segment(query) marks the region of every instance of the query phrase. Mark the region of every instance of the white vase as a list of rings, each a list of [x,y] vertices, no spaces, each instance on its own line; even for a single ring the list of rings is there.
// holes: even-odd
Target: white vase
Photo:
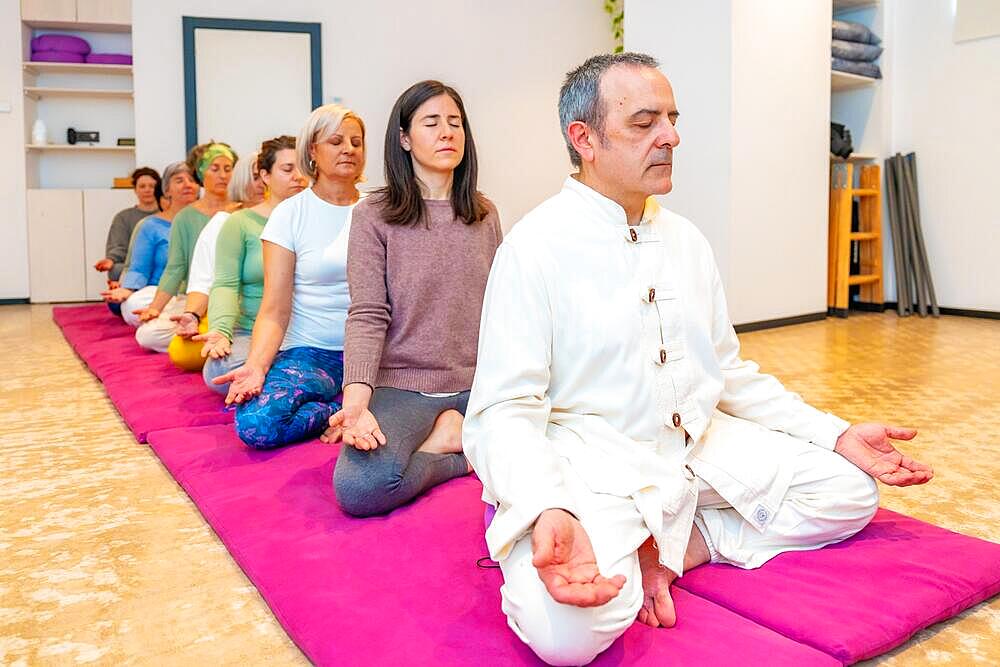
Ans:
[[[45,145],[47,142],[47,129],[45,124],[42,119],[36,119],[32,128],[32,143],[36,145]]]

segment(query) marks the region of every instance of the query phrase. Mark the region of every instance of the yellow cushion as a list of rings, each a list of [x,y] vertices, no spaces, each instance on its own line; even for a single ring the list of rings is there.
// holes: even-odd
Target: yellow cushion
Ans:
[[[206,360],[200,355],[204,343],[182,338],[174,335],[168,347],[168,354],[172,363],[182,370],[193,372],[201,371]],[[205,334],[208,330],[208,324],[206,319],[202,319],[199,326],[199,332]]]

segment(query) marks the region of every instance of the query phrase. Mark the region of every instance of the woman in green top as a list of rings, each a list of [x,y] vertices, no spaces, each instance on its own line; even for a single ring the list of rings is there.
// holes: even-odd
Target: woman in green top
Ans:
[[[162,273],[156,294],[150,306],[137,312],[142,323],[136,333],[136,341],[144,348],[159,352],[165,352],[175,332],[176,320],[186,311],[184,290],[195,244],[200,233],[214,214],[227,209],[230,205],[227,189],[238,155],[225,143],[211,142],[191,148],[187,161],[198,184],[204,188],[201,198],[178,213],[173,220],[169,244],[167,264]]]
[[[265,186],[265,199],[261,204],[235,212],[223,223],[216,242],[214,279],[209,297],[208,313],[209,331],[192,339],[205,342],[200,353],[206,360],[203,370],[203,377],[208,387],[224,395],[228,393],[228,384],[216,385],[212,380],[243,365],[249,353],[251,334],[263,293],[263,262],[260,235],[272,211],[279,203],[303,190],[308,184],[296,165],[295,137],[284,135],[262,142],[257,160],[258,171]]]

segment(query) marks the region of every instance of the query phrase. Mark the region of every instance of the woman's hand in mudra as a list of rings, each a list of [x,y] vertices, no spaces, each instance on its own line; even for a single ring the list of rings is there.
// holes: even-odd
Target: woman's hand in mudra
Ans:
[[[227,357],[231,352],[231,342],[229,338],[220,332],[216,331],[210,331],[206,333],[193,336],[191,340],[198,342],[203,342],[201,353],[202,358],[221,359]]]
[[[365,451],[376,449],[380,445],[386,445],[387,439],[381,430],[375,417],[367,408],[353,407],[344,407],[332,416],[329,421],[329,426],[319,439],[325,443],[335,443],[342,440],[346,444]]]

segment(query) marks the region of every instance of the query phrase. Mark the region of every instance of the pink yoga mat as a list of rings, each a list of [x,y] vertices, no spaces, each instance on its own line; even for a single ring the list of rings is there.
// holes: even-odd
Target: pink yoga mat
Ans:
[[[167,355],[142,350],[134,339],[135,330],[116,317],[102,304],[58,308],[53,308],[53,318],[61,328],[67,340],[86,365],[104,384],[110,399],[140,443],[145,443],[149,432],[176,427],[233,423],[233,412],[225,409],[222,397],[205,387],[201,374],[182,371],[171,364]]]
[[[270,452],[251,451],[239,442],[217,395],[205,389],[198,374],[184,374],[171,366],[165,356],[139,351],[131,330],[100,306],[54,308],[54,317],[72,346],[104,382],[110,397],[140,440],[146,437],[166,467],[185,488],[297,644],[320,665],[419,664],[537,664],[533,655],[508,629],[499,607],[500,572],[477,568],[476,560],[486,555],[480,485],[474,477],[451,481],[387,517],[359,520],[344,515],[335,504],[331,480],[337,449],[315,441]],[[967,537],[882,509],[870,526],[852,540],[817,551],[782,554],[758,570],[744,571],[722,565],[699,567],[681,578],[675,595],[680,620],[673,630],[653,630],[636,624],[594,664],[819,665],[850,663],[889,651],[920,629],[954,615],[1000,591],[1000,545]]]
[[[952,616],[1000,592],[1000,545],[966,536],[881,508],[872,523],[854,538],[818,551],[781,554],[756,571],[743,571],[723,564],[697,568],[678,581],[680,586],[794,640],[815,647],[846,663],[872,658],[903,643],[917,631]]]
[[[500,610],[500,571],[477,568],[476,561],[487,554],[483,536],[481,486],[474,476],[451,481],[385,518],[355,519],[344,515],[336,505],[331,482],[337,449],[315,441],[270,452],[251,451],[239,442],[230,428],[213,426],[152,432],[149,445],[198,506],[298,646],[318,665],[528,665],[541,664],[510,630]],[[660,631],[636,625],[593,664],[732,665],[736,654],[742,664],[793,665],[835,665],[840,663],[825,654],[785,638],[701,598],[678,591],[677,600],[680,619],[676,628]]]

